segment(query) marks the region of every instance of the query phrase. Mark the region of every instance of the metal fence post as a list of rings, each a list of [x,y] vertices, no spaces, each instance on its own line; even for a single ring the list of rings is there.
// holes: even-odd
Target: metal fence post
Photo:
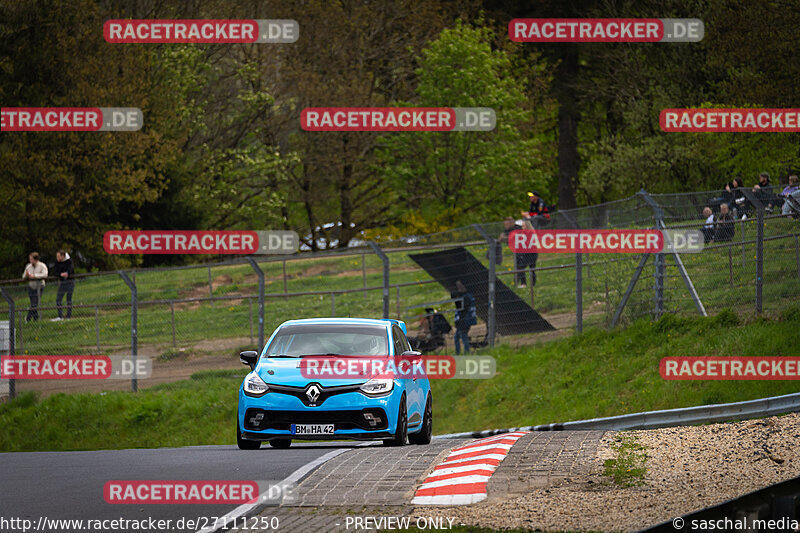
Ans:
[[[800,240],[798,239],[798,235],[794,235],[795,246],[795,250],[796,262],[798,274],[798,278],[800,278]]]
[[[582,291],[583,287],[582,272],[583,268],[582,261],[582,254],[577,252],[576,257],[576,330],[578,333],[582,333],[583,327],[583,293]]]
[[[331,298],[331,317],[336,317],[336,313],[335,292],[331,292],[330,294]]]
[[[669,252],[673,259],[687,289],[692,298],[696,308],[700,315],[706,317],[707,313],[696,289],[678,253],[673,251]],[[656,272],[656,291],[655,295],[656,303],[656,317],[659,318],[663,312],[663,303],[664,275],[666,266],[665,257],[665,253],[656,254],[655,262]],[[637,193],[653,210],[656,223],[656,229],[663,231],[667,229],[664,220],[664,212],[660,205],[643,189]],[[671,247],[668,236],[664,233],[665,245]]]
[[[583,295],[582,291],[583,287],[583,268],[582,255],[580,252],[576,254],[576,332],[581,333],[583,329]],[[577,230],[580,229],[576,220],[566,212],[561,212],[573,228]],[[587,279],[588,277],[588,264],[587,266]]]
[[[741,190],[749,202],[755,207],[756,211],[757,234],[756,241],[756,292],[755,296],[756,302],[756,314],[761,314],[763,307],[763,253],[764,231],[764,218],[765,206],[755,194],[754,192],[746,189]]]
[[[264,311],[265,289],[265,279],[263,271],[252,257],[248,257],[247,260],[257,275],[258,276],[259,296],[258,325],[259,351],[264,348],[264,323],[265,315]]]
[[[288,286],[287,267],[287,263],[286,258],[283,258],[282,263],[282,271],[283,285],[283,289],[284,295],[288,294]],[[288,301],[288,296],[285,296],[283,300]]]
[[[383,264],[383,318],[389,318],[389,300],[390,296],[389,291],[390,287],[389,286],[390,277],[389,268],[389,258],[376,243],[369,241],[368,244],[378,256],[381,260]]]
[[[100,352],[100,339],[99,316],[99,307],[95,304],[95,326],[96,340],[96,344],[98,355]]]
[[[745,232],[745,220],[741,218],[741,226],[740,231],[742,239],[742,269],[744,270],[746,263],[746,252],[745,243],[746,239]]]
[[[664,310],[664,286],[665,264],[665,257],[663,253],[657,253],[654,258],[655,272],[654,270],[655,284],[655,297],[654,317],[657,321],[663,314]]]
[[[763,309],[763,254],[764,232],[764,210],[763,207],[757,211],[757,225],[758,223],[757,234],[756,263],[756,311],[759,315]]]
[[[211,265],[209,264],[207,268],[208,276],[208,280],[209,298],[213,298],[213,287],[211,269]],[[212,304],[212,308],[215,307],[215,303],[213,299],[210,304]]]
[[[172,340],[173,344],[173,348],[176,348],[176,337],[175,318],[174,301],[170,301],[171,318]]]
[[[7,302],[9,307],[9,351],[8,355],[11,356],[15,355],[15,319],[16,317],[14,300],[8,292],[4,288],[0,288],[0,291]],[[15,378],[9,378],[9,398],[13,400],[16,396],[15,383]]]
[[[367,288],[367,280],[366,257],[366,253],[362,251],[362,279],[364,291],[362,292],[364,299],[368,299]]]
[[[249,310],[249,314],[250,336],[250,343],[253,344],[254,342],[254,338],[253,317],[252,302],[252,298],[248,298]]]
[[[493,347],[495,342],[496,330],[495,318],[496,286],[496,249],[497,240],[486,232],[483,227],[477,224],[471,225],[482,235],[487,242],[489,248],[488,253],[489,266],[488,269],[488,301],[487,342],[489,347]]]
[[[137,369],[136,360],[138,353],[138,295],[135,282],[131,280],[127,273],[123,271],[118,272],[131,291],[131,353],[133,361],[133,367]],[[138,385],[136,373],[132,374],[131,382],[132,392],[138,392]]]

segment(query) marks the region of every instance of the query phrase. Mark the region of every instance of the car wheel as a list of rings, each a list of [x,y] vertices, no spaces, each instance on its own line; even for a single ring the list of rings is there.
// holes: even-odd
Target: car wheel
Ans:
[[[236,426],[237,444],[239,449],[244,450],[252,450],[259,449],[261,445],[260,441],[247,440],[242,438],[238,423],[238,418],[237,416]]]
[[[291,445],[292,439],[274,439],[269,441],[269,445],[274,448],[283,449],[288,449]]]
[[[426,403],[423,419],[422,427],[418,433],[409,434],[409,440],[412,444],[423,445],[430,444],[432,437],[432,400],[429,393]]]
[[[408,428],[407,411],[405,395],[401,399],[398,414],[398,419],[394,437],[390,439],[384,439],[383,442],[385,446],[403,446],[407,443],[408,435]]]

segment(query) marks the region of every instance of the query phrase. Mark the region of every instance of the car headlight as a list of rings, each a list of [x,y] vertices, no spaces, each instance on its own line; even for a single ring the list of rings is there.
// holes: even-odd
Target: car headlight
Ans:
[[[360,390],[367,395],[381,395],[390,392],[393,388],[394,383],[393,379],[371,379],[360,386]]]
[[[250,372],[244,379],[244,392],[253,395],[264,395],[269,389],[268,385],[254,372]]]

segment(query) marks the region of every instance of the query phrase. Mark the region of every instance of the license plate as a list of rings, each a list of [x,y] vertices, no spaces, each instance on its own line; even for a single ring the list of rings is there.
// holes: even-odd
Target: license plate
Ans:
[[[334,424],[291,424],[291,433],[297,435],[330,435],[334,434]]]

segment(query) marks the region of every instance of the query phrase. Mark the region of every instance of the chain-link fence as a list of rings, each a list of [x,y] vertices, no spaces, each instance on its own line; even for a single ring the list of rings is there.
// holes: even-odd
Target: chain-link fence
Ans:
[[[0,316],[9,321],[12,346],[0,349],[21,355],[136,354],[153,358],[153,375],[141,387],[184,379],[201,370],[237,369],[239,350],[261,348],[271,332],[284,320],[313,317],[391,317],[407,321],[410,336],[417,337],[426,318],[439,313],[452,325],[459,298],[454,292],[455,281],[464,281],[476,295],[479,320],[468,332],[474,348],[501,342],[521,343],[538,341],[544,335],[590,327],[607,327],[666,313],[713,314],[727,308],[746,315],[779,311],[796,303],[800,290],[800,220],[782,215],[748,191],[742,191],[743,201],[731,200],[733,220],[707,244],[701,254],[541,254],[535,258],[516,259],[501,238],[503,222],[475,225],[432,234],[326,252],[304,252],[293,256],[246,258],[212,264],[77,275],[70,308],[63,293],[59,318],[59,281],[48,280],[36,304],[27,283],[15,281],[1,283]],[[544,228],[565,229],[664,228],[701,229],[705,223],[704,206],[719,212],[726,190],[692,193],[663,195],[640,193],[627,199],[579,209],[558,211]],[[16,390],[62,391],[130,388],[130,382],[39,382],[29,380],[16,383]],[[452,330],[429,349],[451,352],[454,348]]]

